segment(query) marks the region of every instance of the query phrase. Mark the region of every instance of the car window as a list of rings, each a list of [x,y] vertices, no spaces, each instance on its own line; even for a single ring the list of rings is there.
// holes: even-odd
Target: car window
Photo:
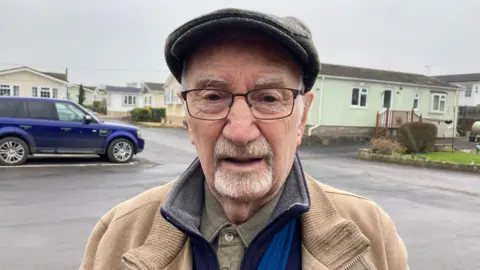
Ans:
[[[19,107],[17,109],[14,117],[17,118],[29,118],[28,114],[28,110],[26,102],[22,101]]]
[[[28,110],[29,118],[36,119],[53,120],[57,120],[57,118],[55,112],[54,103],[50,101],[38,101],[34,100],[36,101],[29,101],[27,102],[28,106]]]
[[[20,101],[19,100],[5,99],[0,99],[0,117],[14,117],[16,111],[20,103]]]
[[[82,111],[71,104],[60,102],[56,102],[55,105],[57,112],[58,116],[58,120],[62,121],[79,122],[83,122],[84,120],[84,115],[85,115]]]

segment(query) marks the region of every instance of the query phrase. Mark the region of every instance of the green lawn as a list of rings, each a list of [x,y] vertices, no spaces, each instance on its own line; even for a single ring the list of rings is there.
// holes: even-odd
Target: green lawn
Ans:
[[[472,164],[472,160],[475,164],[480,164],[480,154],[460,152],[433,152],[431,153],[423,154],[405,155],[405,156],[417,158],[421,158],[421,159],[425,158],[428,160],[438,161],[442,161],[454,163],[468,164]]]

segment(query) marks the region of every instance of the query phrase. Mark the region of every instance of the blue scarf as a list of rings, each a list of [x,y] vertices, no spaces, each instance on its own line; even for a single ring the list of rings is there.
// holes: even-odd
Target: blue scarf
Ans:
[[[288,224],[280,231],[276,233],[266,250],[256,270],[282,270],[286,267],[288,260],[290,252],[293,237],[294,237],[297,220],[298,219],[294,219]]]

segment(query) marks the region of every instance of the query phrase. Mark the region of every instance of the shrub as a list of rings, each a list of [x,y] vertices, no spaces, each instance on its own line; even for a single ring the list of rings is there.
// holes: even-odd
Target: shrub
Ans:
[[[95,111],[93,106],[91,105],[82,105],[83,107],[89,109],[93,111]]]
[[[152,112],[150,108],[136,108],[131,111],[132,122],[133,121],[150,121],[152,114]]]
[[[154,122],[160,122],[164,119],[166,118],[166,108],[151,108],[151,121]]]
[[[438,131],[438,129],[436,125],[432,123],[416,122],[413,122],[402,125],[399,129],[399,140],[402,145],[405,146],[407,153],[425,153],[429,152],[434,151],[434,149]]]
[[[102,104],[102,102],[100,101],[93,101],[93,107],[95,110],[99,108]]]
[[[404,154],[405,152],[405,147],[397,141],[386,138],[377,138],[371,140],[371,146],[374,153],[385,155]]]

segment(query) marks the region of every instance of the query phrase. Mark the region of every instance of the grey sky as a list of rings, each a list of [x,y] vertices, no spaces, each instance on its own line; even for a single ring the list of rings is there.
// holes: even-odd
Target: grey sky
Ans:
[[[149,0],[0,0],[0,68],[11,68],[21,64],[46,71],[63,71],[69,67],[69,78],[72,83],[95,84],[100,83],[122,85],[129,81],[147,81],[162,82],[169,75],[163,56],[164,40],[171,31],[185,21],[203,13],[226,7],[247,8],[276,14],[297,16],[311,28],[323,62],[420,73],[426,74],[425,64],[435,64],[431,69],[431,74],[480,72],[480,55],[478,47],[480,43],[479,17],[480,1],[476,0],[299,0],[292,1],[264,0],[211,0],[195,1],[175,0],[171,1]]]

